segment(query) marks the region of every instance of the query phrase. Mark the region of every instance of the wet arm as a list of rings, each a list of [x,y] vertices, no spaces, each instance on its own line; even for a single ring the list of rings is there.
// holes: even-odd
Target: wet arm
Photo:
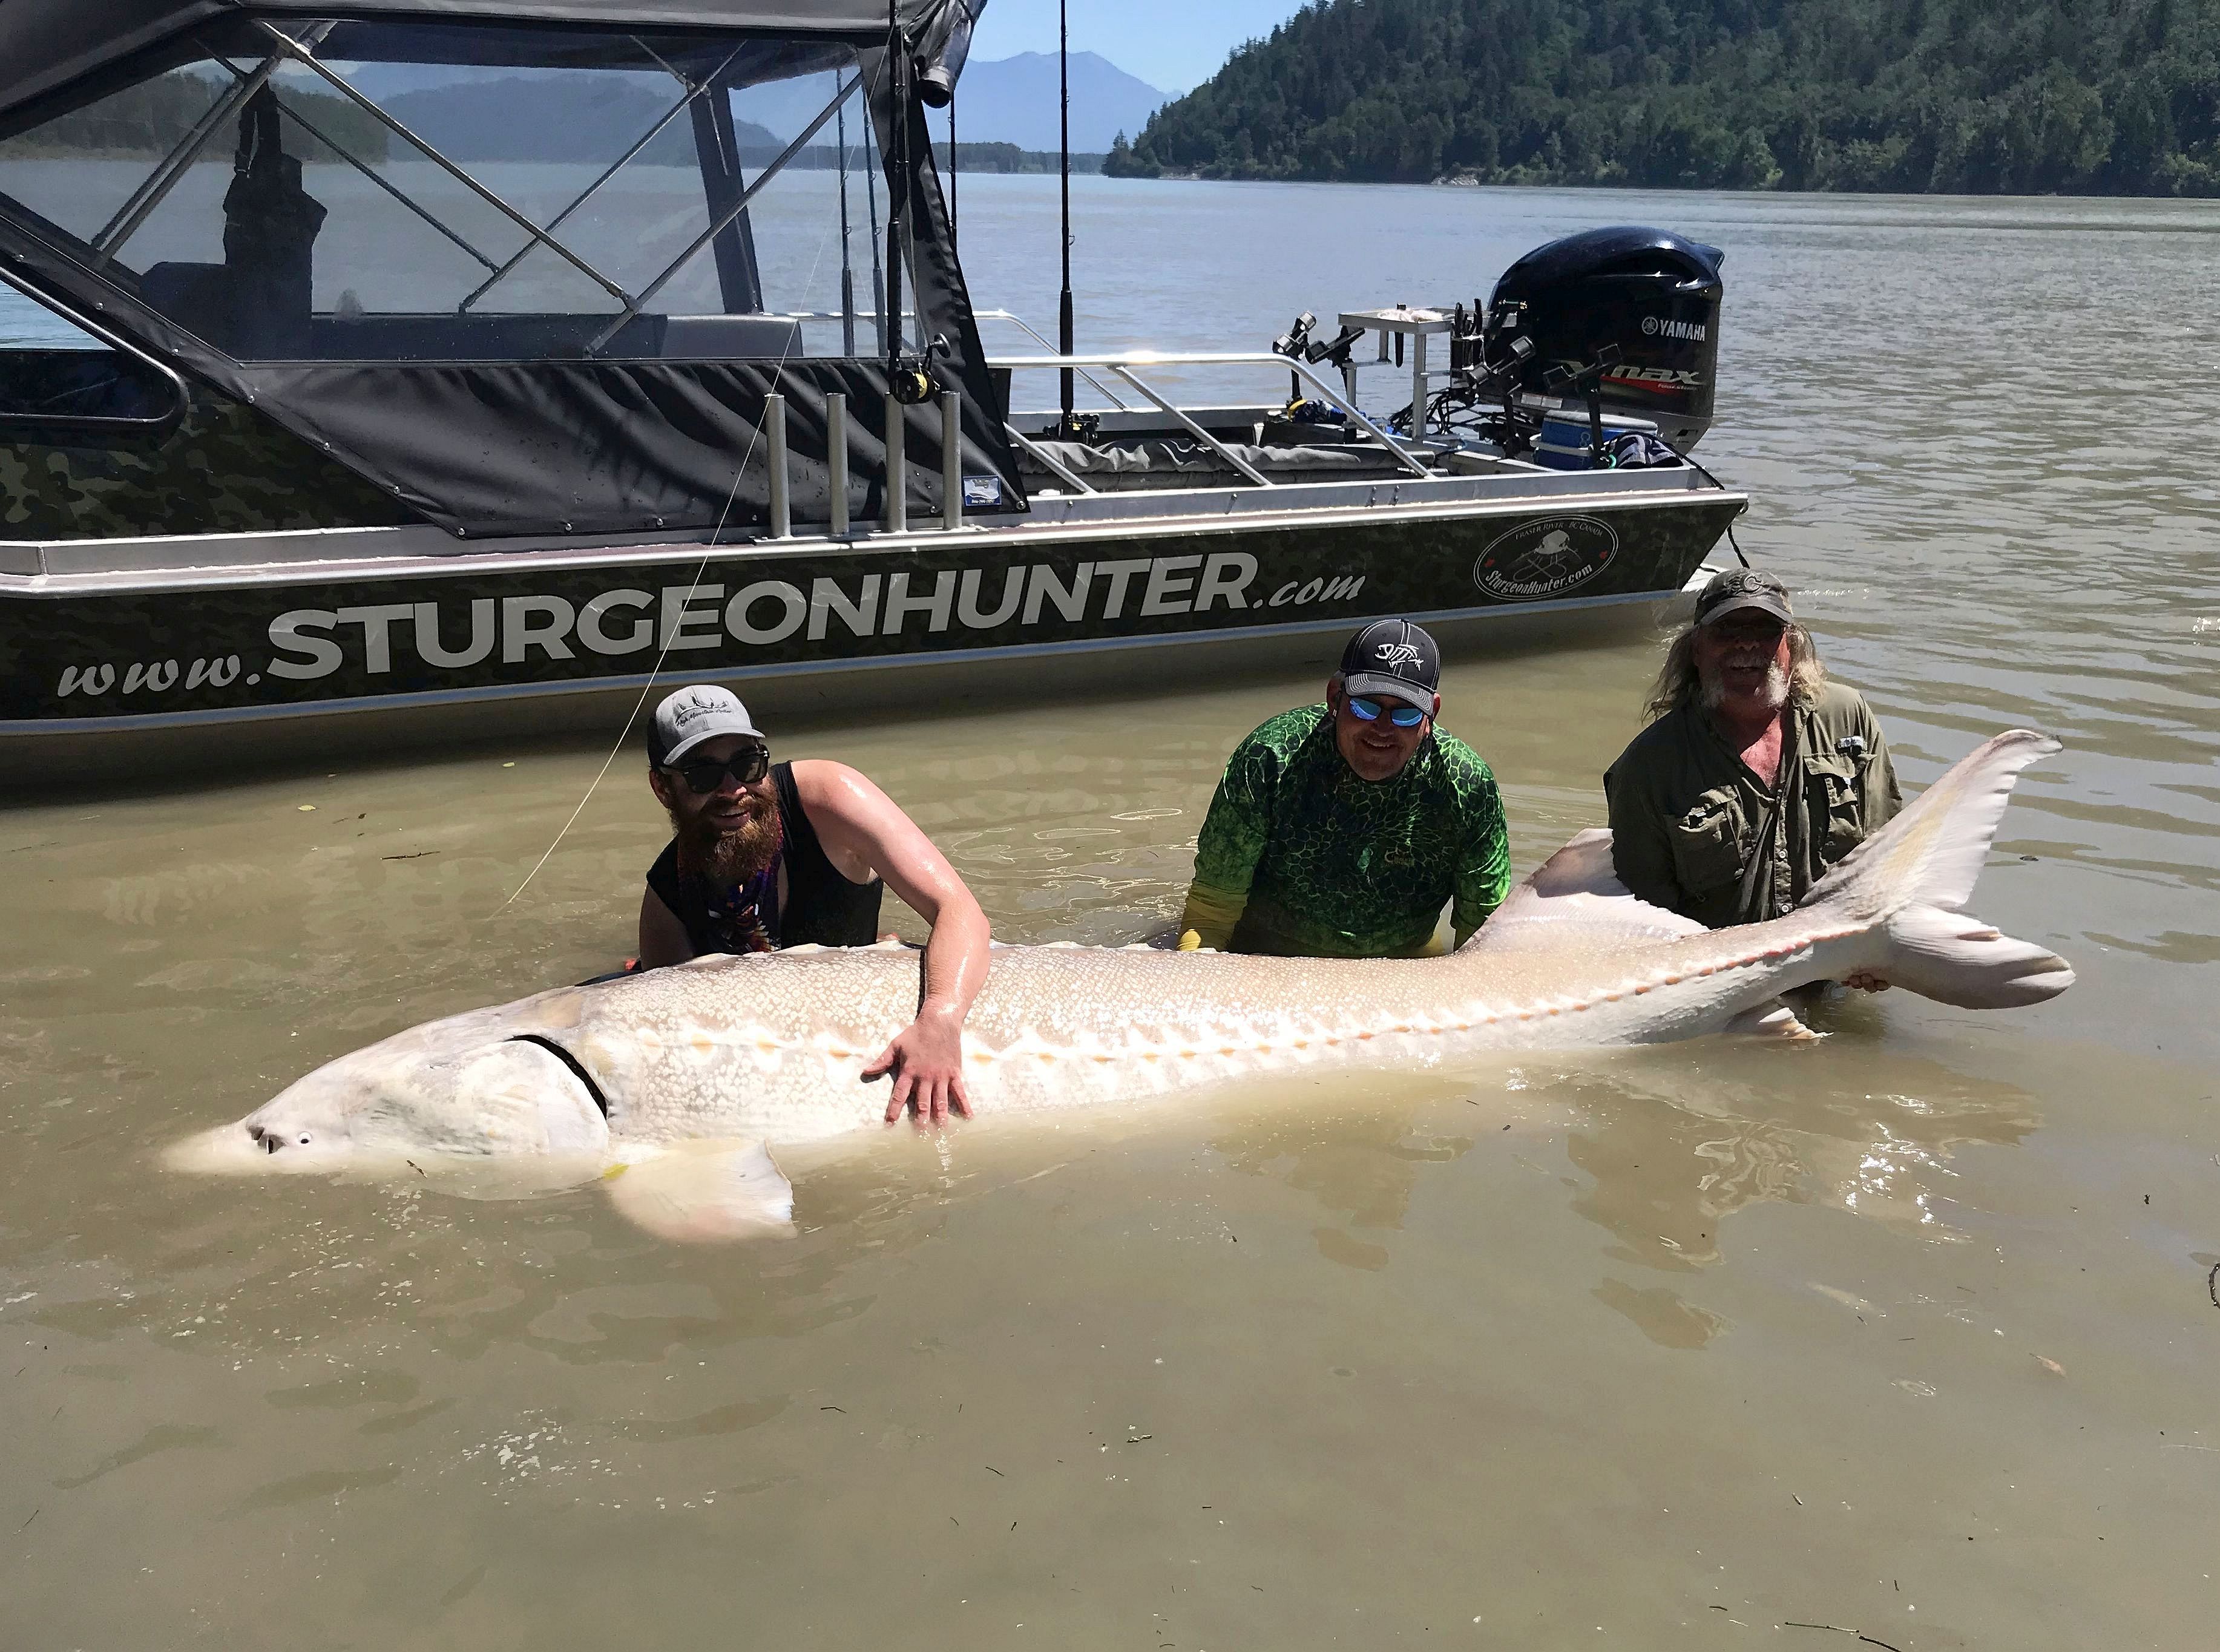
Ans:
[[[971,1108],[962,1071],[961,1029],[988,974],[989,926],[975,897],[932,840],[874,783],[853,770],[832,763],[796,764],[795,783],[827,853],[844,874],[860,881],[876,875],[932,926],[925,952],[923,994],[916,1019],[863,1071],[866,1081],[891,1074],[895,1083],[885,1116],[893,1123],[907,1109],[938,1124],[953,1112],[970,1116]]]

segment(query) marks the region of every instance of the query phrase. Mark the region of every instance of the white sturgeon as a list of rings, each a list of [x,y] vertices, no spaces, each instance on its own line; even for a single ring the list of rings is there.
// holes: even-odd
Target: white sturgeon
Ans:
[[[2074,975],[2061,957],[1961,915],[2018,772],[2058,744],[2033,732],[2011,731],[1986,742],[1832,871],[1791,915],[1715,932],[1636,900],[1612,878],[1608,832],[1584,832],[1537,870],[1468,944],[1450,957],[1417,960],[1295,959],[1060,945],[1000,948],[966,1027],[967,1078],[979,1125],[1021,1111],[1101,1106],[1258,1074],[1429,1067],[1484,1050],[1645,1044],[1730,1031],[1803,1032],[1776,997],[1793,987],[1866,971],[1954,1006],[1993,1007],[2036,1004],[2066,989]],[[327,1063],[212,1139],[236,1160],[278,1168],[333,1168],[347,1162],[544,1156],[604,1174],[628,1215],[672,1237],[722,1237],[789,1220],[792,1193],[764,1145],[818,1139],[876,1125],[885,1094],[859,1082],[860,1069],[913,1015],[920,988],[919,954],[902,948],[864,948],[714,957],[596,986],[563,988],[423,1025]]]

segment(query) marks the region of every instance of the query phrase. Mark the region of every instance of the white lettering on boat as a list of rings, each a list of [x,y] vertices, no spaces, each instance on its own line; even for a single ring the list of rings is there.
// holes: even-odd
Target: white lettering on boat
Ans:
[[[370,676],[416,678],[498,663],[528,667],[588,658],[715,650],[728,663],[754,649],[875,638],[912,639],[972,634],[1011,640],[1077,627],[1356,601],[1367,583],[1365,575],[1311,576],[1256,593],[1262,568],[1256,554],[1231,551],[1064,564],[1035,564],[831,577],[762,577],[731,589],[720,583],[608,589],[580,600],[551,594],[464,597],[286,610],[266,627],[272,658],[245,679],[251,687],[265,673],[285,682],[315,682],[351,668]],[[235,654],[221,658],[65,666],[55,690],[58,698],[228,688],[242,676]]]

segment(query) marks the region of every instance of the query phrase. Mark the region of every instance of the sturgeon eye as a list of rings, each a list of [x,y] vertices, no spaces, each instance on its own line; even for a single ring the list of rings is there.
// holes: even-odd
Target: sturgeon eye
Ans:
[[[311,1137],[309,1132],[303,1132],[297,1137],[297,1144],[303,1146],[310,1145]]]

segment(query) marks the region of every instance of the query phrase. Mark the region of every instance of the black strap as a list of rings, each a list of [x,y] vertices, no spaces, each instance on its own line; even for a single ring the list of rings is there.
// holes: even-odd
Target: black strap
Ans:
[[[602,1089],[587,1069],[566,1049],[552,1039],[541,1035],[528,1033],[512,1036],[508,1041],[527,1043],[541,1048],[556,1057],[581,1082],[605,1119],[610,1116],[610,1106]]]
[[[1774,890],[1773,877],[1774,840],[1781,810],[1780,800],[1776,797],[1769,805],[1755,835],[1752,855],[1745,866],[1738,893],[1738,910],[1745,914],[1755,913],[1745,921],[1763,921],[1778,914],[1774,911]],[[1762,884],[1765,894],[1762,907],[1753,908],[1752,902]]]

